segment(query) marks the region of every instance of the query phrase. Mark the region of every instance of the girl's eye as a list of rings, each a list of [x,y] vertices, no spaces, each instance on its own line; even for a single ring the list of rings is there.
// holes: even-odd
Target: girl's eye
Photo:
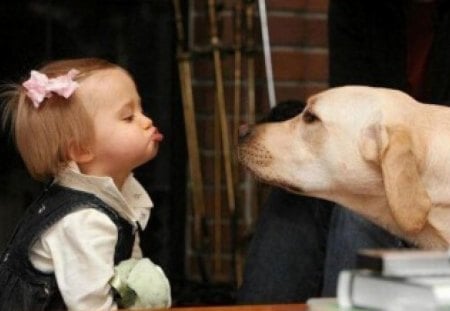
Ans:
[[[130,115],[126,117],[122,120],[128,121],[126,122],[130,122],[133,121],[134,117],[134,115]]]
[[[319,118],[314,114],[308,110],[306,110],[303,115],[303,119],[305,123],[312,123],[319,120]]]

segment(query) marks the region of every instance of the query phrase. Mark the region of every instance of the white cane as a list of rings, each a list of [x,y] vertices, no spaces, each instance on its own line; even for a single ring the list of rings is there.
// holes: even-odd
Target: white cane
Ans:
[[[263,53],[264,55],[267,85],[270,109],[271,108],[275,107],[276,103],[276,99],[275,92],[273,76],[272,64],[271,55],[269,35],[268,26],[267,13],[265,0],[258,0],[258,5],[261,25],[261,29],[263,46]]]

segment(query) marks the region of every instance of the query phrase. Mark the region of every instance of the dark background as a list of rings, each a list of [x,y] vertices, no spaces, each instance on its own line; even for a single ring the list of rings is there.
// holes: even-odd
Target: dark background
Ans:
[[[142,247],[145,255],[162,266],[172,283],[176,285],[185,279],[184,263],[185,245],[184,237],[186,213],[185,209],[186,159],[184,126],[179,91],[177,67],[175,55],[175,26],[171,0],[132,1],[128,0],[104,1],[27,1],[1,2],[0,7],[0,39],[2,43],[0,62],[0,79],[2,83],[13,82],[28,75],[30,70],[49,60],[65,58],[88,57],[101,57],[118,64],[129,70],[136,82],[143,101],[143,108],[165,136],[157,158],[136,171],[136,176],[150,194],[155,204],[148,227],[142,237]],[[26,207],[36,196],[43,186],[29,177],[7,133],[3,130],[0,137],[0,250],[4,248],[11,232]],[[185,7],[188,1],[181,1]]]

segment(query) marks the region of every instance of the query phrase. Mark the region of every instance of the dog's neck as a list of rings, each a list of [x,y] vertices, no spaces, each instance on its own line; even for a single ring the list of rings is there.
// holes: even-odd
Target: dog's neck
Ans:
[[[433,206],[429,215],[427,224],[419,233],[412,235],[405,234],[400,228],[393,217],[389,206],[385,196],[349,195],[336,193],[331,196],[321,196],[322,198],[333,201],[349,209],[381,227],[394,235],[398,236],[421,248],[428,249],[447,249],[450,244],[450,205]]]

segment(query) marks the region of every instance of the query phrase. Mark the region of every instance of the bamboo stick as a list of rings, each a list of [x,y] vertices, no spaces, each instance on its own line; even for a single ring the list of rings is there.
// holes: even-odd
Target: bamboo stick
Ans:
[[[179,0],[173,0],[178,41],[177,47],[178,65],[184,116],[187,142],[189,169],[192,186],[193,207],[194,215],[194,247],[197,253],[199,261],[199,269],[203,279],[208,282],[209,278],[203,258],[206,247],[207,239],[204,238],[205,214],[205,208],[203,186],[203,182],[201,170],[197,131],[196,126],[194,102],[192,88],[192,76],[190,60],[190,54],[183,48],[184,40],[184,32],[180,5]]]

